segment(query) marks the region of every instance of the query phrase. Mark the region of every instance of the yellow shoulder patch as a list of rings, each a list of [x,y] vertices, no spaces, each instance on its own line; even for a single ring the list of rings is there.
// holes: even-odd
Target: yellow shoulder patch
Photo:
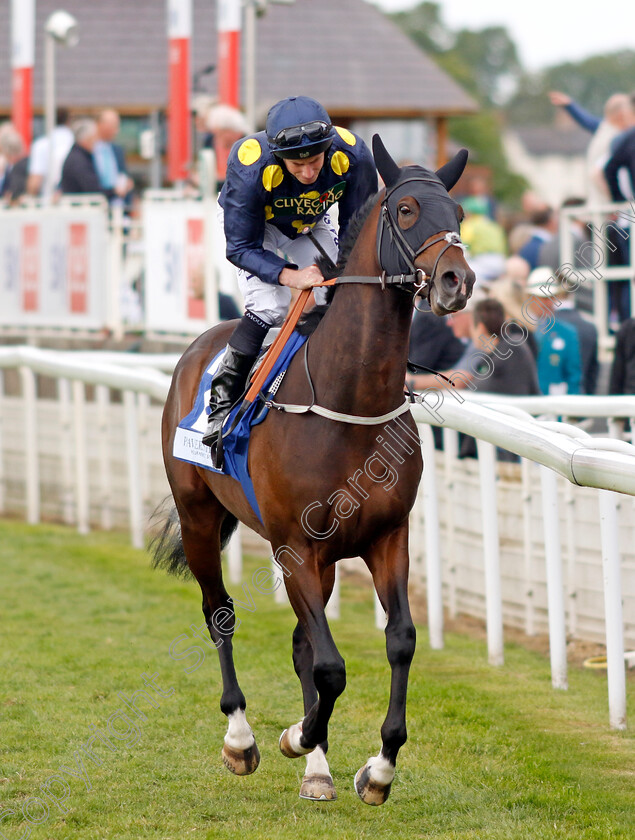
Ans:
[[[264,170],[262,174],[262,182],[265,190],[269,192],[280,184],[284,177],[282,169],[279,165],[269,165]]]
[[[239,160],[243,165],[248,166],[252,165],[260,158],[262,151],[259,141],[254,138],[249,138],[242,143],[238,150],[237,156]]]
[[[348,171],[350,165],[350,161],[347,155],[341,151],[337,151],[332,155],[331,162],[331,167],[335,174],[342,175]]]
[[[334,126],[337,132],[344,142],[351,146],[355,146],[357,141],[355,135],[346,129],[338,126]]]

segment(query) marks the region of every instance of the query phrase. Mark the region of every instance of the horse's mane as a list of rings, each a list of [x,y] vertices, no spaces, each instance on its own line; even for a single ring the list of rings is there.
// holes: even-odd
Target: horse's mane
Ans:
[[[354,245],[367,219],[377,200],[378,194],[373,194],[358,209],[351,218],[344,238],[340,243],[337,261],[334,267],[326,258],[320,256],[316,259],[316,263],[326,280],[331,279],[341,275],[347,263]],[[296,330],[300,335],[310,335],[316,328],[328,309],[336,290],[335,285],[327,288],[325,304],[317,306],[299,320]]]

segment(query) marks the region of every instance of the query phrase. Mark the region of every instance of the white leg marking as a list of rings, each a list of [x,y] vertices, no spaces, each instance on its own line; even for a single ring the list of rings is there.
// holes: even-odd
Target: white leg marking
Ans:
[[[227,746],[236,750],[245,750],[249,748],[254,744],[255,740],[253,732],[246,719],[245,711],[241,710],[237,710],[228,716],[228,730],[223,740]]]
[[[306,769],[305,776],[320,775],[330,776],[330,772],[326,757],[321,747],[317,746],[313,751],[306,756]]]
[[[298,755],[303,755],[311,752],[314,750],[305,748],[300,743],[300,739],[302,732],[302,720],[288,728],[287,735],[288,740],[294,752]]]
[[[387,759],[383,755],[381,751],[378,755],[370,758],[367,763],[370,769],[370,776],[372,781],[380,785],[384,786],[392,783],[395,775],[395,766]]]

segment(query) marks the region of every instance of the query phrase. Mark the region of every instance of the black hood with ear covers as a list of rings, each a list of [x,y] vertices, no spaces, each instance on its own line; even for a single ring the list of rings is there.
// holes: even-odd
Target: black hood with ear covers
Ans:
[[[381,267],[388,274],[403,274],[414,272],[414,259],[424,242],[436,234],[447,231],[459,234],[459,205],[448,194],[446,183],[451,188],[461,175],[467,159],[467,152],[463,149],[450,162],[440,169],[438,174],[417,165],[400,168],[389,155],[378,135],[373,136],[373,152],[377,168],[386,186],[386,195],[382,204],[382,222],[378,227],[377,248]],[[419,205],[420,213],[416,223],[407,230],[401,230],[397,224],[399,202],[406,196],[412,196]]]

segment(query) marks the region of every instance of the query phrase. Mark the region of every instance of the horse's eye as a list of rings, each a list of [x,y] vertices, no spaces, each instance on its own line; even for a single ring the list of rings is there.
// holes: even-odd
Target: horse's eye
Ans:
[[[412,213],[412,209],[407,205],[403,204],[398,207],[398,209],[399,213],[406,216],[410,215]]]

